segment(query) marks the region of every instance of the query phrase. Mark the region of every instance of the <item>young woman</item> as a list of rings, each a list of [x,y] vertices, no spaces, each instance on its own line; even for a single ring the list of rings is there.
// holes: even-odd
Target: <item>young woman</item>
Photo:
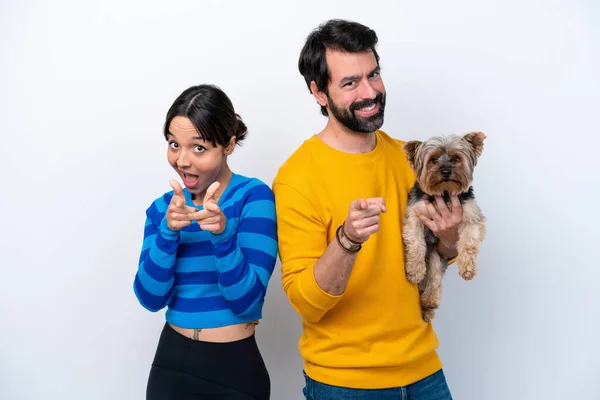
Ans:
[[[147,384],[147,399],[241,399],[270,399],[270,379],[255,339],[255,326],[261,318],[265,294],[277,257],[277,235],[274,198],[269,186],[257,179],[233,173],[227,164],[227,158],[246,136],[246,127],[223,91],[213,85],[198,85],[185,90],[175,101],[167,113],[163,134],[168,143],[167,159],[183,182],[184,188],[174,179],[170,183],[173,190],[157,198],[147,210],[143,244],[133,289],[142,306],[154,313],[166,307],[166,322],[161,334]]]

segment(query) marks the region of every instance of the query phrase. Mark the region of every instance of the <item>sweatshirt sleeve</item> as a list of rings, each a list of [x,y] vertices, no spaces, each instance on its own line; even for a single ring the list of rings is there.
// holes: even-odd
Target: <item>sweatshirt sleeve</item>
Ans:
[[[273,186],[276,202],[279,245],[279,253],[282,264],[282,282],[284,290],[292,305],[303,318],[310,322],[317,322],[341,299],[342,295],[333,295],[326,292],[317,284],[314,274],[314,266],[316,262],[322,255],[328,246],[327,235],[327,229],[310,201],[294,188],[285,184],[278,183]]]
[[[165,216],[165,211],[161,211],[162,208],[166,209],[170,201],[170,195],[166,195],[163,199],[155,201],[147,210],[142,248],[138,266],[134,281],[134,291],[138,300],[143,307],[154,312],[158,311],[165,307],[171,299],[173,293],[174,273],[177,250],[180,239],[179,232],[171,230],[168,226]],[[161,204],[166,201],[166,205]]]
[[[240,316],[254,311],[257,306],[262,306],[266,293],[268,284],[277,260],[278,245],[274,198],[271,190],[266,184],[260,184],[250,189],[241,202],[243,202],[239,218],[228,218],[224,230],[219,234],[210,236],[215,249],[216,265],[219,289],[233,313]],[[223,211],[226,215],[230,214],[227,209]],[[235,209],[238,205],[234,203],[231,207]]]

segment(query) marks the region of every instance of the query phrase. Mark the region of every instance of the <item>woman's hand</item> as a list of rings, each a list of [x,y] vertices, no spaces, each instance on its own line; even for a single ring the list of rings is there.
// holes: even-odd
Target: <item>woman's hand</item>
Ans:
[[[220,182],[214,182],[207,188],[203,203],[203,210],[197,212],[192,216],[200,226],[201,229],[211,232],[214,234],[220,234],[225,228],[227,220],[219,206],[217,201],[215,198],[215,194],[220,186]]]
[[[169,228],[174,231],[178,231],[184,227],[190,225],[192,220],[191,215],[198,210],[192,207],[186,206],[185,197],[181,186],[176,180],[171,180],[170,184],[174,191],[173,195],[167,210],[165,217]]]

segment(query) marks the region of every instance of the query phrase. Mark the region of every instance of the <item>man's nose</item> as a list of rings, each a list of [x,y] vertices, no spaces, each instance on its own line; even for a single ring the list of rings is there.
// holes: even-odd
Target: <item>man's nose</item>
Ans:
[[[374,89],[369,80],[365,80],[361,86],[361,92],[360,94],[362,99],[367,99],[371,100],[375,99],[377,95],[377,91]]]

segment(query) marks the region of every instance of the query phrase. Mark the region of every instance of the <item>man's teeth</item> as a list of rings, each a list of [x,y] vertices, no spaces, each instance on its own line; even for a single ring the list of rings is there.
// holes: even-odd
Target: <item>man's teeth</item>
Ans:
[[[361,108],[360,110],[363,111],[369,111],[375,108],[376,104],[373,104],[373,105]]]

